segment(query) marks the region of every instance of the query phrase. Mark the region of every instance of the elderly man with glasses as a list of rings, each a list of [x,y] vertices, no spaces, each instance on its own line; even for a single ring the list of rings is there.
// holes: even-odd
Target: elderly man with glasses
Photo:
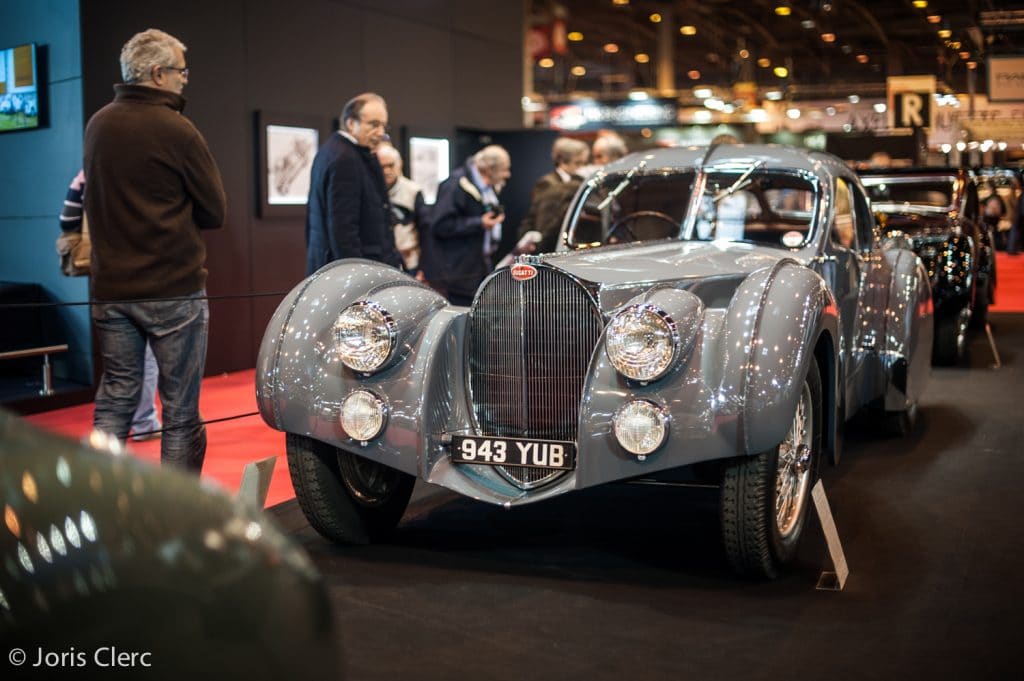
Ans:
[[[84,156],[88,190],[84,197],[92,244],[91,277],[93,304],[92,315],[103,360],[103,373],[96,397],[93,427],[124,440],[143,387],[144,352],[148,341],[157,361],[164,430],[160,460],[200,473],[206,452],[206,434],[198,409],[200,385],[205,366],[209,315],[206,294],[206,247],[199,230],[220,227],[226,218],[226,198],[219,170],[205,140],[193,124],[181,114],[186,102],[181,94],[188,80],[184,43],[164,32],[151,28],[132,37],[122,48],[120,59],[124,84],[115,85],[115,99],[92,116],[85,130]]]
[[[307,249],[306,275],[312,274],[329,263],[342,258],[365,258],[398,267],[402,264],[391,228],[391,209],[387,188],[380,164],[374,153],[378,146],[387,139],[388,115],[385,100],[375,93],[364,93],[352,99],[344,106],[341,116],[342,130],[330,136],[318,151],[312,166],[306,225]]]

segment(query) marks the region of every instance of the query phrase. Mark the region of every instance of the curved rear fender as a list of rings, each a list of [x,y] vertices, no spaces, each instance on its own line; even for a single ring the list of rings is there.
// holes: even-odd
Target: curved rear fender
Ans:
[[[881,365],[886,374],[885,408],[889,410],[901,410],[918,401],[930,376],[934,315],[932,296],[928,276],[920,259],[911,252],[900,249],[883,252],[891,265],[892,279],[889,285],[889,302],[885,319],[884,343],[880,353]]]
[[[723,369],[720,392],[737,405],[735,422],[737,454],[755,454],[776,446],[786,434],[791,424],[809,362],[815,361],[816,341],[825,330],[835,339],[838,328],[837,307],[823,279],[815,272],[793,261],[785,260],[772,267],[752,273],[738,289],[728,308],[722,340]],[[834,394],[830,404],[836,404]]]
[[[334,324],[343,309],[360,300],[378,301],[391,313],[398,325],[398,345],[395,361],[378,375],[394,373],[395,366],[410,352],[428,317],[444,306],[444,300],[435,292],[393,268],[372,261],[348,259],[332,263],[310,276],[293,289],[279,305],[265,331],[257,359],[256,386],[258,407],[265,421],[274,429],[313,435],[315,423],[329,396],[343,395],[364,381],[341,363],[334,350]]]

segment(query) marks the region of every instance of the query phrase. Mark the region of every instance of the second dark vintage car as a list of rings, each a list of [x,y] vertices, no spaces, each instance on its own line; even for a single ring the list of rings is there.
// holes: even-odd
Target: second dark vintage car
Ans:
[[[338,260],[305,279],[282,301],[267,328],[257,362],[257,404],[267,424],[286,433],[289,467],[300,506],[315,530],[337,542],[372,542],[394,528],[405,510],[415,479],[510,509],[608,482],[677,482],[682,476],[719,487],[721,537],[731,565],[744,574],[773,577],[795,556],[821,463],[839,459],[842,424],[864,406],[904,426],[910,422],[930,371],[932,305],[926,272],[913,252],[881,238],[858,176],[832,155],[780,147],[727,145],[636,153],[614,163],[581,187],[563,224],[559,253],[523,257],[485,278],[470,307],[450,306],[439,294],[392,268],[364,260]]]
[[[933,359],[938,364],[954,364],[963,360],[969,326],[984,326],[989,304],[995,301],[996,269],[992,229],[981,219],[978,191],[974,176],[967,170],[951,168],[908,168],[861,171],[862,180],[886,233],[906,236],[928,270],[935,306],[935,332]]]

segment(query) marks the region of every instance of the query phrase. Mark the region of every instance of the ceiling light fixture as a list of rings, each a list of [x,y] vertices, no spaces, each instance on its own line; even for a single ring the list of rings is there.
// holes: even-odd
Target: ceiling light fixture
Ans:
[[[971,56],[969,51],[963,51],[958,54],[961,60],[968,60]]]
[[[697,31],[696,27],[692,25],[682,25],[679,30],[681,34],[687,36],[691,36],[696,35]]]
[[[856,59],[859,63],[864,64],[868,63],[869,59],[868,55],[862,53],[862,54],[857,54]]]
[[[741,49],[739,52],[739,56],[743,59],[747,59],[751,56],[749,51],[745,49]]]
[[[583,41],[584,37],[584,33],[577,31],[572,31],[567,34],[567,40],[574,42],[578,42]]]
[[[783,66],[777,66],[773,69],[773,73],[780,78],[784,78],[788,77],[789,73],[788,69]]]
[[[787,117],[793,120],[799,119],[801,115],[801,110],[794,107],[787,109],[786,113]]]
[[[659,13],[653,13],[649,16],[649,20],[653,23],[660,23],[662,20],[662,15]]]
[[[771,59],[762,57],[757,60],[758,66],[762,68],[767,68],[771,66]]]
[[[920,9],[926,8],[928,4],[927,0],[913,0],[913,7]]]
[[[821,38],[824,42],[829,43],[834,43],[836,39],[836,34],[829,32],[821,34]]]
[[[554,60],[549,57],[543,57],[538,62],[538,66],[541,68],[552,68],[554,65]]]
[[[805,29],[813,29],[816,25],[813,19],[806,19],[801,22],[801,26]]]
[[[792,11],[788,5],[779,5],[774,8],[775,14],[779,16],[790,16]]]
[[[700,80],[701,76],[701,71],[695,69],[688,71],[687,76],[692,80]]]
[[[606,43],[603,47],[604,52],[611,54],[619,53],[619,48],[617,44],[613,43]]]
[[[860,99],[858,95],[854,94],[848,96],[848,100],[851,104],[855,104],[859,103]]]
[[[945,39],[951,37],[952,33],[951,29],[940,29],[937,33],[939,38]]]
[[[778,101],[782,100],[783,96],[782,92],[778,90],[770,90],[765,93],[765,98],[770,101]]]
[[[637,53],[634,57],[634,59],[637,63],[644,64],[648,63],[650,60],[650,56],[645,53]]]
[[[612,0],[613,4],[619,6],[624,6],[629,4],[629,0]]]
[[[580,65],[572,66],[571,74],[578,77],[584,76],[586,73],[586,68]]]
[[[941,19],[941,15],[937,14],[931,14],[926,17],[928,22],[934,24],[940,23]]]
[[[693,90],[693,94],[696,98],[701,99],[707,99],[713,96],[713,92],[711,88],[703,87],[698,87]]]

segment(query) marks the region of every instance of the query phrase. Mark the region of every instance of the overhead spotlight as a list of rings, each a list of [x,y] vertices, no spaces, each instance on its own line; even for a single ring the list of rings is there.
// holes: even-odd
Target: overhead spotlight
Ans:
[[[787,117],[793,120],[799,119],[801,115],[801,109],[794,107],[787,109],[786,113]]]
[[[977,62],[972,60],[973,61],[968,61],[966,64],[967,68],[971,70],[975,70],[977,67]]]
[[[703,87],[698,87],[693,90],[694,97],[701,99],[707,99],[713,97],[713,92],[711,88]]]
[[[629,4],[629,0],[612,0],[612,4],[620,6],[624,6]]]
[[[813,29],[816,25],[813,19],[806,19],[801,21],[802,28],[807,29]]]
[[[968,60],[971,56],[969,51],[961,51],[958,55],[961,60]]]
[[[651,98],[650,97],[649,93],[643,90],[633,90],[629,92],[628,98],[632,101],[645,101]]]
[[[927,0],[913,0],[913,7],[920,9],[927,8],[928,4]]]
[[[572,75],[579,77],[586,75],[586,69],[581,65],[577,65],[572,67],[570,71]]]
[[[649,63],[650,59],[649,55],[645,53],[638,53],[634,56],[634,60],[638,63],[643,64]]]
[[[887,112],[887,104],[880,102],[874,104],[873,107],[874,111],[879,114]]]
[[[939,37],[945,39],[951,37],[952,33],[951,29],[940,29],[937,33]]]
[[[767,113],[763,108],[755,108],[749,111],[748,120],[751,122],[766,122],[770,119]]]
[[[584,33],[577,31],[572,31],[567,34],[567,40],[574,42],[579,42],[584,40]]]
[[[701,71],[694,69],[687,72],[687,76],[692,80],[701,80]]]
[[[1005,151],[1008,145],[1005,141],[999,141],[997,145],[998,149],[1001,151]]]
[[[770,101],[779,101],[783,99],[783,93],[778,90],[770,90],[765,93],[765,98]]]
[[[841,51],[845,54],[852,54],[853,50],[852,46],[849,44],[843,44],[841,47]]]
[[[963,141],[960,141],[956,143],[956,147],[958,151],[964,151],[967,147],[967,143]]]
[[[864,64],[868,63],[869,59],[868,55],[862,53],[862,54],[857,54],[856,59],[859,63]]]
[[[783,66],[777,66],[773,69],[773,73],[780,78],[784,78],[788,77],[789,73],[788,69]]]
[[[694,123],[698,123],[702,124],[711,122],[713,118],[713,115],[711,111],[705,109],[694,111],[692,118]]]
[[[832,106],[827,106],[825,109],[825,113],[829,116],[835,116],[837,112],[836,108]]]
[[[749,51],[745,49],[741,49],[739,53],[740,58],[744,59],[748,59],[750,55]]]
[[[790,16],[792,11],[790,5],[781,4],[774,7],[774,12],[779,16]]]
[[[538,67],[546,69],[554,67],[554,61],[551,57],[541,58],[538,62]]]
[[[658,13],[653,13],[649,16],[649,20],[653,23],[660,23],[662,20],[662,15]]]
[[[935,24],[940,23],[941,19],[941,15],[937,14],[929,14],[926,18],[929,23]]]
[[[948,144],[949,143],[945,143],[940,146],[941,151],[946,154],[950,153],[952,149],[952,145]]]
[[[604,52],[611,54],[619,53],[619,46],[614,43],[606,43],[603,47]]]
[[[679,30],[681,34],[687,36],[691,36],[696,35],[697,31],[696,27],[692,25],[682,25]]]
[[[762,68],[767,68],[771,66],[771,59],[763,57],[757,60],[757,65]]]
[[[853,94],[848,96],[848,100],[851,104],[855,104],[859,103],[860,99],[859,95]]]
[[[823,42],[829,43],[833,43],[836,39],[836,35],[831,32],[827,32],[820,35]]]

